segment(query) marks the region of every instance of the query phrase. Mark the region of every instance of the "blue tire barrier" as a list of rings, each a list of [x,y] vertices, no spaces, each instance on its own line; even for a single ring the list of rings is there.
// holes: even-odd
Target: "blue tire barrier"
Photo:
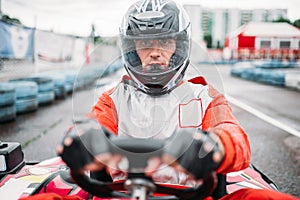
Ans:
[[[17,81],[11,80],[13,81],[10,81],[15,89],[16,93],[16,99],[19,99],[31,97],[36,97],[38,92],[38,86],[35,82],[27,81]]]
[[[92,76],[94,75],[88,73],[90,72],[86,70],[83,70],[79,72],[77,78],[76,82],[75,83],[76,88],[82,88],[89,84],[90,83],[94,80]]]
[[[66,86],[58,86],[60,87],[55,87],[54,89],[55,99],[65,99],[67,96],[67,91],[65,87]]]
[[[13,105],[15,102],[16,97],[16,93],[14,88],[13,85],[7,82],[4,82],[0,83],[0,108],[3,107],[5,107]]]
[[[285,73],[281,71],[274,71],[272,74],[271,84],[273,85],[280,86],[284,86],[285,84]]]
[[[16,116],[16,106],[14,105],[9,106],[0,108],[0,123],[5,123],[15,120]]]
[[[51,78],[54,84],[54,89],[55,99],[61,99],[66,98],[67,94],[66,87],[66,79],[65,75],[57,72],[54,72],[50,73],[40,74],[37,76],[42,77],[46,77]]]
[[[69,83],[68,82],[65,86],[65,87],[67,94],[71,94],[73,91],[73,84]]]
[[[241,77],[241,75],[243,71],[243,69],[241,68],[232,68],[230,72],[232,76]]]
[[[38,92],[40,92],[53,91],[54,85],[53,81],[51,81],[53,80],[47,77],[42,77],[34,76],[32,77],[28,77],[12,80],[15,81],[28,81],[35,82],[38,86]]]
[[[268,69],[285,68],[291,68],[295,67],[295,62],[291,61],[287,61],[283,62],[285,61],[275,60],[265,60],[267,61],[254,62],[255,67],[260,68]]]
[[[286,78],[285,79],[286,73],[282,71],[277,71],[272,69],[256,68],[232,68],[231,71],[231,75],[240,77],[244,79],[254,81],[263,83],[271,85],[280,86],[285,86]]]
[[[62,70],[57,73],[59,73],[63,74],[65,76],[66,82],[71,83],[73,84],[76,80],[77,79],[78,71],[74,70]]]
[[[77,78],[78,72],[74,70],[64,70],[60,72],[65,75],[66,81],[65,88],[67,92],[67,94],[71,94],[73,92],[74,84],[77,80]]]
[[[64,74],[56,72],[52,72],[48,73],[45,73],[36,75],[39,77],[45,77],[49,78],[53,81],[54,85],[54,87],[61,86],[63,86],[66,82],[66,78]]]
[[[36,111],[38,108],[38,101],[37,96],[35,97],[19,99],[16,100],[16,110],[17,114],[23,114]]]
[[[94,68],[84,68],[78,72],[78,75],[73,87],[75,90],[79,88],[82,88],[91,84],[97,80],[98,78],[106,76],[107,74],[106,75],[104,74],[103,73],[105,69],[101,68],[100,69],[96,67]]]
[[[40,106],[47,105],[53,103],[55,99],[55,95],[54,91],[48,91],[44,92],[39,92],[38,95],[38,105]]]
[[[252,72],[253,78],[253,80],[256,81],[261,82],[262,80],[262,78],[263,74],[262,69],[256,68],[255,69],[254,68]]]
[[[252,80],[253,78],[252,68],[246,68],[244,69],[243,69],[241,74],[241,78],[243,78],[247,80]]]

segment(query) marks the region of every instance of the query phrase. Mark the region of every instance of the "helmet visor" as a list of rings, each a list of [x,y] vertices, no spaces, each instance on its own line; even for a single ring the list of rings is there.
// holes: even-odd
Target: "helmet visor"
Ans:
[[[137,73],[147,75],[156,75],[163,74],[169,71],[176,70],[177,66],[179,68],[186,58],[189,44],[189,42],[186,38],[182,37],[178,37],[172,33],[172,37],[154,37],[156,36],[148,37],[142,37],[144,38],[136,37],[137,38],[131,37],[123,40],[122,48],[122,52],[126,63],[129,68]]]
[[[170,61],[172,56],[175,52],[176,48],[176,40],[171,38],[164,38],[160,39],[140,39],[134,40],[135,45],[137,54],[141,60],[141,66],[134,69],[137,73],[138,72],[151,75],[152,74],[163,73],[170,70]]]

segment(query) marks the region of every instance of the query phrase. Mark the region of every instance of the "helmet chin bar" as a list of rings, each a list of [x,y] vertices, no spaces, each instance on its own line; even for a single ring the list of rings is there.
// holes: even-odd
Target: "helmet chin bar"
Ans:
[[[131,77],[136,84],[136,87],[142,91],[143,92],[151,96],[158,96],[166,94],[172,91],[180,82],[182,80],[186,70],[189,64],[189,59],[184,63],[182,64],[185,65],[179,68],[179,69],[174,76],[170,80],[168,83],[163,85],[159,84],[155,84],[147,83],[149,84],[144,84],[135,76],[133,71],[130,68],[126,67],[125,68],[130,77]]]

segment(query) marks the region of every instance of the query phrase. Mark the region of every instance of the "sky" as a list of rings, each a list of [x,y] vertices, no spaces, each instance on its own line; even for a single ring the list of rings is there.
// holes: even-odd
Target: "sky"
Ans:
[[[25,26],[33,27],[44,30],[51,30],[55,32],[83,36],[88,36],[91,31],[91,25],[94,24],[96,29],[96,34],[103,36],[114,36],[118,34],[118,30],[123,16],[127,9],[135,0],[53,0],[0,0],[0,8],[3,14],[20,19]],[[181,4],[199,4],[205,7],[218,8],[284,8],[288,9],[288,17],[292,22],[297,19],[300,19],[300,0],[176,0]]]

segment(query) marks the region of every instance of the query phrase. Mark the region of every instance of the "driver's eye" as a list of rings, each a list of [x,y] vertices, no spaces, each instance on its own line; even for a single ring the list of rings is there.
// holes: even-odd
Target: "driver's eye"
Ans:
[[[169,44],[169,40],[167,39],[162,39],[160,40],[159,41],[160,45],[164,47],[164,46],[168,46]]]
[[[136,46],[140,47],[141,48],[149,48],[153,45],[153,41],[151,40],[137,40],[136,42]]]
[[[156,47],[165,48],[174,48],[175,44],[176,46],[176,41],[173,39],[158,39],[156,40],[135,40],[135,42],[136,48],[141,49],[148,49]]]
[[[153,45],[153,41],[151,40],[143,40],[142,42],[142,46],[147,48],[152,46]]]

